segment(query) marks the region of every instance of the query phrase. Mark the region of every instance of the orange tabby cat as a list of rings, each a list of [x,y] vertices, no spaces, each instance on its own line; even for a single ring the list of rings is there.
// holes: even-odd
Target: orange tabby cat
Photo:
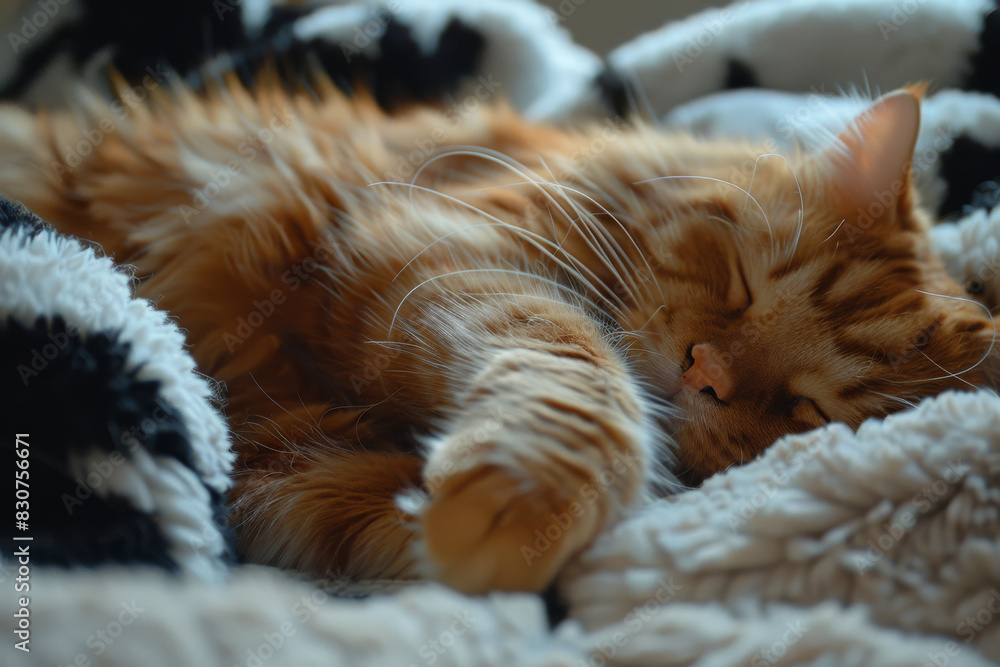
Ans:
[[[263,82],[253,94],[232,81],[202,96],[177,90],[146,107],[96,106],[87,114],[35,116],[8,107],[0,118],[0,189],[64,231],[99,242],[120,261],[138,266],[139,292],[178,318],[202,371],[226,384],[238,459],[232,498],[239,543],[249,560],[319,574],[336,571],[359,577],[432,576],[465,591],[544,588],[567,559],[650,489],[670,484],[657,465],[673,452],[675,473],[688,484],[754,457],[780,436],[840,421],[853,427],[947,388],[992,383],[994,325],[984,308],[963,299],[929,248],[926,215],[916,206],[907,175],[919,121],[919,92],[899,91],[878,101],[825,153],[761,157],[751,175],[732,168],[762,151],[740,142],[709,142],[606,122],[569,130],[526,123],[504,107],[484,108],[460,124],[445,111],[423,108],[389,117],[370,102],[326,90],[316,99]]]

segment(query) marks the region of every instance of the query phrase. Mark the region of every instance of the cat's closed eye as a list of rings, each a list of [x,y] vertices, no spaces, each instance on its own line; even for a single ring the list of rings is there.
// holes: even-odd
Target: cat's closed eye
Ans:
[[[825,414],[812,399],[804,396],[793,396],[789,402],[789,409],[790,415],[794,418],[807,423],[817,425],[830,423],[830,419]]]
[[[745,272],[742,266],[740,265],[738,273],[744,293],[744,299],[742,308],[743,312],[751,307],[754,301],[753,293],[747,280]]]
[[[747,279],[745,270],[741,262],[737,261],[736,265],[731,271],[729,289],[726,302],[727,308],[731,309],[733,317],[740,317],[750,308],[754,301],[753,294],[751,290]]]

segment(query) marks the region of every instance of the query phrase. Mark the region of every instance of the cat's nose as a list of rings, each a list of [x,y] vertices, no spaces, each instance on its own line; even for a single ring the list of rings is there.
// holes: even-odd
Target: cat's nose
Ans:
[[[695,363],[681,376],[681,389],[695,392],[699,392],[710,388],[718,399],[725,401],[731,395],[734,388],[734,382],[731,374],[720,353],[710,344],[702,343],[694,346],[690,351]]]

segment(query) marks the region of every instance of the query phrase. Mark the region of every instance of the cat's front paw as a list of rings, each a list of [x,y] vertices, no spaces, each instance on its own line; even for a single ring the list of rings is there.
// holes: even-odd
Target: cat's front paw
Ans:
[[[551,423],[547,427],[502,429],[481,443],[469,435],[446,438],[433,452],[423,473],[429,498],[420,515],[422,558],[428,575],[466,593],[480,593],[492,590],[540,591],[548,586],[563,565],[639,495],[645,472],[643,459],[636,450],[615,450],[608,459],[606,449],[567,445],[564,437],[554,437]]]

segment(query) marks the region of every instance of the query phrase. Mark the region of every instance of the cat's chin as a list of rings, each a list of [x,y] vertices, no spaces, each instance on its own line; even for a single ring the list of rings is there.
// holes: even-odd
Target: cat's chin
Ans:
[[[710,397],[679,385],[676,389],[671,388],[666,395],[669,403],[685,412],[689,411],[700,400],[710,400]]]
[[[680,371],[675,379],[665,383],[660,379],[663,393],[661,395],[669,402],[673,404],[682,403],[685,399],[684,395],[685,393]]]

